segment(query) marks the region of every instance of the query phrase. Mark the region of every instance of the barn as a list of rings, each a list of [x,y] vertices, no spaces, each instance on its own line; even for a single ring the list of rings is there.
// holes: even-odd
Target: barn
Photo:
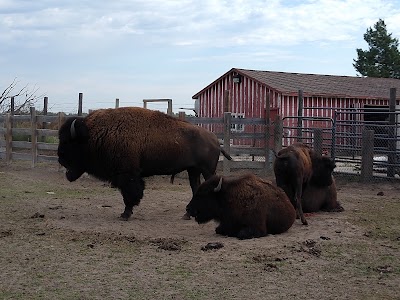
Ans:
[[[233,68],[192,96],[195,101],[195,106],[199,117],[205,117],[214,118],[223,116],[224,111],[231,111],[233,118],[265,118],[268,114],[272,121],[278,114],[285,120],[286,138],[296,134],[294,129],[297,125],[299,114],[305,121],[304,127],[316,127],[329,128],[335,119],[344,122],[350,121],[352,122],[369,120],[374,123],[370,126],[379,134],[388,118],[390,93],[390,88],[396,88],[398,92],[395,98],[396,108],[400,103],[400,79],[342,76],[279,72]],[[343,144],[348,144],[348,139],[340,138],[335,142]],[[362,115],[349,112],[362,111]],[[243,125],[235,130],[244,130]],[[351,126],[347,126],[347,130],[353,130]],[[267,107],[269,107],[269,111],[267,115]],[[352,148],[354,145],[346,145]]]

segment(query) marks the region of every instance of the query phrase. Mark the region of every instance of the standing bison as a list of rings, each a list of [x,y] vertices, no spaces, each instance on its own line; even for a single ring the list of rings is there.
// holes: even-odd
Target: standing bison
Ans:
[[[329,158],[318,154],[305,144],[299,143],[295,143],[279,151],[274,162],[274,169],[277,185],[283,189],[296,209],[298,215],[304,225],[308,224],[304,216],[301,201],[304,189],[309,185],[321,187],[325,187],[332,184],[332,173],[335,167],[335,163]]]
[[[134,205],[138,205],[142,197],[145,185],[142,178],[154,175],[174,175],[182,171],[187,170],[192,191],[194,194],[200,184],[200,175],[207,179],[214,175],[221,151],[226,158],[231,159],[229,155],[221,149],[218,140],[214,134],[207,130],[159,112],[140,108],[128,107],[130,108],[103,109],[92,112],[85,118],[69,117],[59,130],[59,144],[58,151],[59,163],[66,168],[66,176],[69,181],[76,181],[85,171],[101,180],[109,182],[120,190],[126,207],[120,218],[127,220],[132,214]]]
[[[304,189],[302,197],[302,208],[304,213],[308,213],[320,211],[335,212],[340,212],[345,210],[338,201],[337,198],[336,184],[334,179],[332,176],[332,184],[328,186],[321,186],[310,184]]]
[[[218,234],[246,239],[261,237],[269,234],[278,234],[286,231],[293,225],[296,215],[295,210],[284,191],[268,182],[263,180],[252,174],[236,177],[223,177],[215,175],[202,183],[190,202],[187,207],[187,211],[199,224],[208,222],[214,219],[220,223],[215,232]]]

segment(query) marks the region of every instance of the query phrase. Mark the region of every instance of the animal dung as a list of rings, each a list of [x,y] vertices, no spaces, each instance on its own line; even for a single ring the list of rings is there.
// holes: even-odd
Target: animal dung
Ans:
[[[32,220],[34,218],[44,218],[45,216],[45,215],[38,212],[37,212],[31,216]]]
[[[222,243],[218,242],[212,242],[208,243],[200,249],[203,251],[213,250],[222,248],[223,247],[225,246]]]

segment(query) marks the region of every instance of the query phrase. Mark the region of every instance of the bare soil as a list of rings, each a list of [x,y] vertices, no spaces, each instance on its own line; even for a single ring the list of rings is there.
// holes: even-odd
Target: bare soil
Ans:
[[[315,213],[308,216],[309,225],[304,227],[298,219],[287,233],[249,240],[241,240],[215,235],[215,222],[202,225],[181,218],[191,197],[188,180],[178,177],[172,186],[168,177],[159,176],[146,179],[145,195],[130,221],[121,221],[118,217],[123,210],[123,201],[118,191],[87,175],[73,183],[69,183],[56,164],[43,164],[33,169],[26,163],[18,162],[8,165],[0,162],[0,299],[400,299],[400,182],[362,184],[345,179],[337,179],[338,196],[346,211],[341,213]]]

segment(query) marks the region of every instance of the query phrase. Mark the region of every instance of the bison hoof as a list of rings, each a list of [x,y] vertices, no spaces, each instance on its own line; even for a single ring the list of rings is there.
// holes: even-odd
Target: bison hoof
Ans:
[[[130,219],[131,214],[128,214],[124,212],[125,213],[123,213],[120,215],[120,219],[124,221],[128,221],[129,217]]]
[[[186,212],[182,217],[183,220],[190,220],[191,218],[189,214],[189,213]]]
[[[303,220],[302,221],[303,226],[304,225],[308,225],[308,221],[305,219]]]

